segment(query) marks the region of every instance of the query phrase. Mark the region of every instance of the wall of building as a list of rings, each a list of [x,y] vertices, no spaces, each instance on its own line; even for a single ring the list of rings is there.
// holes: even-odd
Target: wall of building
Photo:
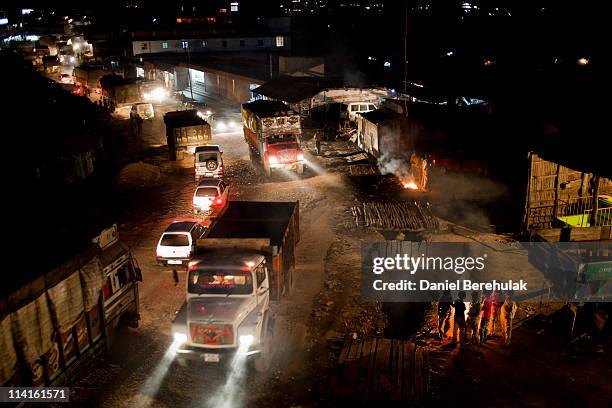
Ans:
[[[227,99],[227,100],[239,103],[243,103],[251,99],[251,88],[261,85],[263,81],[254,79],[250,79],[222,71],[218,71],[201,67],[188,69],[185,67],[176,67],[177,89],[184,89],[188,91],[190,86],[189,82],[191,76],[191,86],[195,95],[209,94]]]
[[[140,40],[132,40],[132,52],[134,56],[138,55],[170,52],[179,53],[185,53],[188,48],[190,52],[198,52],[247,51],[270,50],[286,51],[290,49],[290,36],[264,36],[260,37],[194,39]]]

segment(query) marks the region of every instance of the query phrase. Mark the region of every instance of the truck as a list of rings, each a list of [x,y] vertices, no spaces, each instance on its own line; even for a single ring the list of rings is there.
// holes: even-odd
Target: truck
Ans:
[[[164,121],[166,128],[166,134],[171,160],[175,161],[184,159],[185,153],[193,155],[196,149],[196,147],[211,144],[212,140],[211,128],[209,124],[199,115],[196,109],[169,112],[164,115]]]
[[[61,254],[43,253],[44,249],[36,255],[46,257],[38,265],[43,265],[29,278],[14,284],[10,289],[2,287],[0,302],[0,386],[60,386],[71,382],[82,372],[101,358],[123,335],[127,335],[126,327],[137,327],[139,319],[139,301],[138,282],[142,281],[141,272],[129,249],[119,241],[116,223],[104,230],[92,240],[76,239],[79,249],[66,258]],[[62,260],[57,263],[47,264],[49,258]]]
[[[269,308],[270,300],[290,295],[295,267],[295,249],[299,239],[299,202],[248,202],[232,201],[221,219],[214,221],[206,235],[197,242],[196,252],[187,269],[186,300],[178,311],[172,324],[174,340],[177,345],[176,359],[182,364],[192,360],[214,363],[231,359],[236,356],[251,360],[256,370],[262,372],[268,370],[273,350],[274,321]]]
[[[144,97],[141,87],[142,80],[137,78],[133,79],[127,79],[115,74],[109,74],[101,77],[99,81],[99,86],[101,90],[101,96],[103,104],[109,107],[112,112],[119,108],[130,106],[135,103],[143,101]]]
[[[99,86],[100,84],[100,79],[105,75],[109,73],[104,70],[102,66],[86,65],[82,65],[74,68],[73,73],[74,79],[76,84],[84,88],[88,92],[93,92],[101,93]]]
[[[278,169],[295,170],[298,174],[302,174],[304,170],[304,153],[300,146],[300,138],[301,132],[300,115],[281,102],[266,100],[258,100],[241,105],[244,137],[250,149],[250,154],[252,162],[261,161],[265,174],[269,177],[273,171]]]

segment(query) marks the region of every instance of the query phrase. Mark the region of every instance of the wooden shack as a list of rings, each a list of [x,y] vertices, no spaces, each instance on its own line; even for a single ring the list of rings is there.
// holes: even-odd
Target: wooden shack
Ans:
[[[559,228],[571,228],[590,229],[590,236],[597,240],[607,236],[612,225],[612,180],[595,173],[572,168],[553,160],[544,158],[532,151],[528,156],[528,178],[525,207],[523,222],[523,232],[531,234],[544,229]],[[588,231],[582,229],[581,236]]]

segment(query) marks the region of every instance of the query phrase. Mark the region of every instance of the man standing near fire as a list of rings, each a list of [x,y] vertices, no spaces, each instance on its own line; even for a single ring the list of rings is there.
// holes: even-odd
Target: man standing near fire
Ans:
[[[486,297],[484,301],[483,306],[482,317],[480,327],[480,343],[482,344],[486,343],[488,335],[488,326],[494,310],[494,302],[495,291],[487,296],[485,293]]]
[[[454,313],[453,338],[452,340],[453,344],[458,342],[462,345],[466,344],[465,343],[466,335],[466,324],[465,315],[466,307],[464,301],[466,297],[465,291],[460,291],[458,294],[458,299],[453,303]]]
[[[473,291],[471,295],[472,300],[468,314],[466,334],[466,337],[471,340],[472,344],[479,344],[479,329],[483,305],[481,297],[479,291]]]
[[[451,294],[449,290],[445,290],[440,298],[438,302],[438,335],[441,340],[445,337],[446,333],[450,327],[450,314],[451,308],[453,301]]]
[[[517,306],[516,302],[512,300],[512,293],[510,292],[505,295],[505,300],[501,306],[500,317],[505,347],[510,345],[512,330],[512,322],[517,310]]]

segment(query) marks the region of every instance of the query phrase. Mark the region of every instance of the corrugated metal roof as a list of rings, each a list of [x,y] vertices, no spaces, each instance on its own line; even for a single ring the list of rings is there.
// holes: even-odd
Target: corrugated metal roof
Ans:
[[[265,96],[269,98],[291,103],[295,103],[313,97],[325,89],[341,87],[345,84],[340,80],[311,77],[280,76],[267,82],[253,90],[253,93]]]
[[[261,118],[263,117],[282,116],[286,116],[296,114],[293,110],[283,103],[278,101],[264,100],[256,100],[256,101],[248,103],[242,105],[244,109],[247,109],[254,113]]]

